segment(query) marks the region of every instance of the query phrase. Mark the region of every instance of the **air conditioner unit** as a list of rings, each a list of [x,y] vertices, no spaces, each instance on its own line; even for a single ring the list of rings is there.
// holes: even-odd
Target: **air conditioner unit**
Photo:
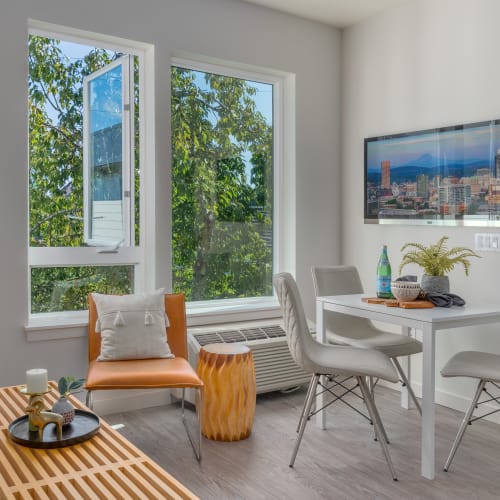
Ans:
[[[247,345],[252,351],[255,365],[256,385],[257,393],[262,393],[293,388],[309,382],[311,374],[305,372],[295,363],[290,354],[283,325],[280,319],[269,319],[258,321],[250,321],[237,323],[188,328],[188,358],[191,365],[196,369],[200,349],[205,345],[215,343],[231,343],[238,342]],[[192,402],[192,396],[188,391],[187,400]]]

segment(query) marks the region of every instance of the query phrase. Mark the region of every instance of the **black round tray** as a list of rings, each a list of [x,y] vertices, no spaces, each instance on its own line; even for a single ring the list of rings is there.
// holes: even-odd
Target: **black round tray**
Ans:
[[[76,444],[84,441],[95,435],[99,429],[99,418],[94,413],[78,409],[75,409],[75,419],[69,424],[62,426],[62,440],[57,439],[56,425],[52,423],[48,424],[44,429],[42,439],[39,438],[38,431],[29,431],[28,418],[28,414],[16,419],[10,424],[8,429],[10,439],[15,442],[22,445],[33,448],[58,448]]]

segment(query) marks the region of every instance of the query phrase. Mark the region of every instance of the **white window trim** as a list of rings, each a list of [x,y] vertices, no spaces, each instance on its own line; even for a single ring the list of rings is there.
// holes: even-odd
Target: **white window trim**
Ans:
[[[296,272],[296,225],[295,176],[296,165],[295,142],[296,133],[295,116],[295,74],[206,57],[201,57],[178,51],[171,61],[173,65],[237,77],[276,85],[273,114],[275,131],[273,156],[280,166],[274,169],[274,183],[275,197],[273,217],[273,272],[285,271]],[[155,93],[154,76],[154,48],[147,44],[134,43],[132,47],[128,41],[92,33],[93,42],[105,43],[109,48],[139,55],[139,51],[144,54],[140,83],[143,98],[140,102],[141,131],[140,142],[141,165],[152,166],[145,179],[141,168],[141,244],[146,248],[142,282],[155,283],[155,194],[154,97]],[[193,302],[187,304],[187,316],[188,326],[205,325],[217,323],[226,323],[267,318],[281,317],[278,301],[274,296],[214,301]],[[28,341],[43,341],[87,336],[88,311],[77,311],[69,313],[56,313],[31,316],[25,328]],[[33,21],[29,25],[37,29],[37,34],[48,36],[64,36],[64,40],[88,43],[88,36],[82,39],[82,34],[75,36],[75,31]],[[116,262],[111,254],[102,254],[103,261]],[[49,258],[61,264],[60,255],[56,252]],[[75,250],[85,250],[95,256],[96,249],[80,248]],[[148,192],[147,203],[142,199],[144,192]],[[133,252],[139,248],[130,248],[126,251]],[[50,30],[41,34],[41,29]],[[51,252],[58,249],[43,249]]]
[[[275,297],[265,297],[252,299],[232,299],[231,303],[227,301],[211,301],[197,303],[194,308],[187,304],[187,327],[217,324],[225,324],[256,320],[281,318],[281,314],[278,302]],[[46,313],[32,316],[29,323],[24,328],[28,342],[35,342],[84,337],[88,336],[88,311],[74,311],[71,315],[63,313]]]
[[[180,53],[172,58],[171,65],[193,70],[211,73],[273,85],[273,198],[273,272],[287,269],[294,270],[295,266],[295,152],[295,76],[289,73],[248,65],[223,61],[206,57],[201,58],[184,53]],[[240,299],[227,299],[224,306],[217,301],[207,301],[187,304],[188,313],[195,315],[199,311],[211,306],[215,309],[213,315],[219,317],[233,302],[236,308],[240,307],[239,301],[248,303],[250,309],[260,302],[265,306],[271,302],[276,308],[278,304],[274,291],[272,296]],[[286,164],[287,175],[284,174]]]
[[[101,247],[28,247],[28,278],[29,284],[28,295],[31,302],[31,267],[37,267],[102,265],[135,265],[134,285],[135,291],[145,291],[155,288],[155,250],[156,240],[154,227],[155,213],[155,191],[150,188],[155,185],[155,169],[154,76],[154,49],[152,45],[60,26],[33,20],[28,20],[28,34],[43,36],[66,41],[101,47],[134,55],[139,58],[139,101],[140,133],[139,137],[140,161],[140,246],[115,248]],[[56,313],[30,314],[25,328],[26,332],[56,328],[79,327],[86,322],[87,311],[70,311]],[[144,195],[148,189],[148,196]]]

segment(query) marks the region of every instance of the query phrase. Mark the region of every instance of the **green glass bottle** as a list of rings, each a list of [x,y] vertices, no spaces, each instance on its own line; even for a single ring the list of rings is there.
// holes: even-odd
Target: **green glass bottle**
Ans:
[[[382,298],[392,298],[393,296],[391,292],[391,282],[392,276],[391,267],[388,256],[387,251],[387,247],[388,246],[384,245],[379,260],[377,268],[377,297]]]

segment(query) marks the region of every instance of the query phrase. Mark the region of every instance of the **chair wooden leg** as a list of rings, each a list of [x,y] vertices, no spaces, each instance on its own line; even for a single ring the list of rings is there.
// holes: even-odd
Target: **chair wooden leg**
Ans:
[[[196,415],[198,422],[198,428],[197,433],[198,435],[197,444],[196,446],[195,441],[189,430],[186,419],[185,414],[185,388],[182,388],[182,397],[181,404],[182,420],[189,440],[195,454],[196,458],[200,463],[201,459],[201,442],[202,444],[201,428],[203,400],[203,395],[202,388],[196,388],[197,393],[196,400]]]
[[[480,397],[481,393],[485,386],[486,382],[485,380],[481,379],[478,384],[474,397],[465,415],[453,444],[451,450],[444,467],[444,471],[448,471],[455,454],[460,444],[469,422]]]
[[[308,419],[312,403],[315,398],[315,394],[319,379],[320,375],[318,374],[314,374],[311,379],[310,384],[307,395],[302,412],[298,434],[295,445],[289,465],[291,467],[293,467],[295,460],[301,441]]]
[[[391,358],[403,382],[406,387],[411,398],[420,414],[422,416],[422,411],[421,406],[417,399],[405,373],[399,362],[396,358]]]
[[[397,477],[394,469],[385,438],[385,430],[372,397],[370,390],[367,385],[364,377],[357,377],[358,382],[362,393],[364,397],[367,408],[373,421],[376,433],[388,466],[393,479],[393,480],[397,481]]]

